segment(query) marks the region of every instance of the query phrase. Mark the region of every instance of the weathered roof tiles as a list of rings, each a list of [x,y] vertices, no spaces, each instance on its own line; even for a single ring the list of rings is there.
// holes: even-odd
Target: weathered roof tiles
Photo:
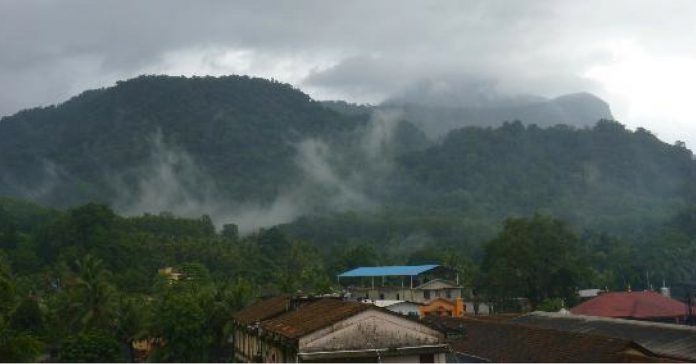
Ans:
[[[252,304],[234,314],[233,319],[238,322],[246,325],[265,320],[284,313],[288,311],[291,300],[290,296],[286,295],[281,295],[279,296],[275,296]]]
[[[263,329],[280,335],[290,339],[295,339],[333,324],[355,314],[375,307],[371,305],[354,302],[345,301],[337,299],[325,298],[306,305],[297,310],[286,313],[269,320],[264,321],[260,324]]]
[[[612,292],[601,294],[570,309],[571,313],[575,314],[606,317],[643,319],[660,319],[686,316],[687,312],[687,305],[674,299],[666,297],[658,293],[650,291],[637,291],[633,292]]]
[[[445,317],[428,317],[427,321],[443,330],[462,333],[461,337],[450,341],[451,347],[457,352],[470,357],[483,359],[493,362],[613,362],[636,361],[653,361],[660,360],[653,353],[632,341],[593,334],[567,332],[509,323]]]
[[[696,327],[681,325],[631,320],[599,317],[541,312],[533,312],[526,315],[514,318],[510,322],[531,326],[554,329],[571,332],[590,333],[599,334],[633,341],[662,356],[688,361],[696,362]]]

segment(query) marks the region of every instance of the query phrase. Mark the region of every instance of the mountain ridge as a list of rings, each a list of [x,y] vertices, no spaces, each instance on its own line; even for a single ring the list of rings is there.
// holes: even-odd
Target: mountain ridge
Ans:
[[[669,212],[695,200],[687,182],[696,175],[691,150],[662,142],[645,129],[629,130],[619,123],[607,120],[582,126],[544,126],[532,118],[517,122],[498,120],[500,126],[467,126],[449,131],[438,141],[429,140],[417,126],[424,122],[412,113],[387,108],[315,101],[290,85],[247,76],[199,77],[141,76],[104,89],[87,91],[59,105],[22,111],[0,121],[0,195],[25,199],[60,208],[92,201],[107,203],[128,214],[167,211],[187,216],[210,213],[218,223],[235,222],[250,229],[291,222],[303,216],[319,216],[326,213],[400,211],[406,216],[439,215],[470,219],[473,225],[490,225],[509,215],[524,215],[540,210],[567,217],[581,226],[594,225],[629,230],[642,219],[654,221],[667,219]],[[544,101],[583,119],[584,103],[604,103],[592,94],[578,93]]]

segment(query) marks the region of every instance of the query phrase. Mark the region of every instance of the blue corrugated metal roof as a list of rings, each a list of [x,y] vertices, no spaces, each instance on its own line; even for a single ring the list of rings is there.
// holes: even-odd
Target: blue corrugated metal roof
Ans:
[[[414,276],[433,269],[440,266],[438,265],[422,265],[418,266],[391,266],[369,267],[360,267],[340,274],[339,277],[360,277],[383,276]]]

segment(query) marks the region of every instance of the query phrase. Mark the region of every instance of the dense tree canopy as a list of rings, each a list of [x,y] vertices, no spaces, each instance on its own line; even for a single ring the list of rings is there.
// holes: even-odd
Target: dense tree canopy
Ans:
[[[643,241],[631,243],[606,233],[585,230],[580,234],[570,225],[546,215],[507,219],[492,238],[480,238],[481,253],[467,247],[466,240],[438,240],[420,235],[399,237],[396,229],[386,236],[351,234],[347,224],[338,243],[326,244],[322,240],[297,239],[299,225],[267,229],[245,236],[214,231],[208,218],[186,219],[167,214],[123,218],[104,205],[88,204],[65,211],[46,210],[36,205],[18,211],[0,203],[17,228],[13,240],[0,253],[0,360],[33,361],[40,355],[50,355],[53,360],[86,361],[94,360],[131,361],[137,356],[131,344],[145,339],[154,346],[150,361],[217,361],[229,358],[230,315],[258,296],[281,293],[316,294],[341,291],[334,276],[345,270],[364,265],[440,263],[459,270],[462,283],[478,292],[478,300],[526,297],[541,308],[550,309],[572,303],[575,289],[585,287],[624,289],[628,282],[636,289],[649,286],[644,272],[649,271],[656,280],[661,276],[670,281],[694,280],[696,276],[692,263],[696,258],[692,235],[694,211],[686,210],[644,237]],[[174,278],[161,269],[170,267],[178,275]],[[25,257],[32,257],[36,264],[26,264]]]
[[[485,257],[482,268],[485,274],[486,289],[495,295],[506,297],[529,297],[533,307],[548,298],[560,297],[568,299],[574,297],[576,291],[581,285],[581,279],[588,276],[583,270],[586,265],[581,256],[579,239],[563,222],[539,215],[535,215],[529,219],[523,218],[506,220],[499,236],[485,244]]]

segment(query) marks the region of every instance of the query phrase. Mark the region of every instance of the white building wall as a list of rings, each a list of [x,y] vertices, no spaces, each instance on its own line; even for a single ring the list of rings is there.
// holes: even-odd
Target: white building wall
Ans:
[[[408,302],[402,302],[404,303],[399,303],[389,306],[384,307],[390,311],[398,313],[406,316],[410,315],[414,315],[419,316],[419,311],[420,305],[414,303]]]
[[[490,313],[490,306],[487,304],[482,302],[480,303],[479,304],[479,309],[478,314],[481,315],[489,315]],[[470,315],[474,315],[474,307],[473,302],[468,301],[470,302],[465,302],[465,313]]]
[[[333,325],[300,338],[299,343],[300,352],[311,352],[334,351],[373,348],[387,348],[410,347],[426,345],[435,345],[444,343],[444,335],[421,323],[380,311],[376,308],[367,310],[348,318]]]

